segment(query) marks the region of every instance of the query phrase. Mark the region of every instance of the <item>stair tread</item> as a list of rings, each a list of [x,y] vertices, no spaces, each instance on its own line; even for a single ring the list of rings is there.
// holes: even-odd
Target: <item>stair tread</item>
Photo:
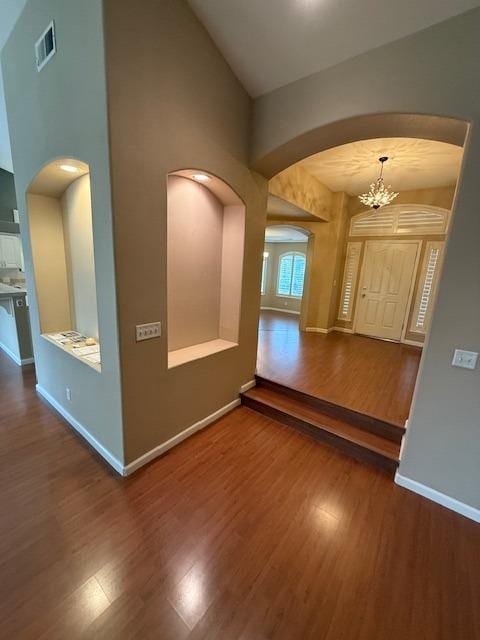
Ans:
[[[280,394],[282,389],[284,389],[288,392],[293,393],[297,395],[309,397],[309,399],[322,405],[334,407],[338,410],[350,413],[364,419],[369,420],[389,426],[399,433],[404,434],[406,430],[404,425],[403,425],[369,413],[363,413],[352,407],[347,405],[341,405],[331,401],[318,395],[313,396],[304,391],[289,386],[261,376],[256,374],[257,386],[272,385],[278,389]]]
[[[399,460],[400,445],[384,437],[366,431],[343,420],[326,414],[318,409],[275,391],[261,387],[255,387],[241,395],[264,404],[307,422],[313,426],[377,453],[395,461]]]

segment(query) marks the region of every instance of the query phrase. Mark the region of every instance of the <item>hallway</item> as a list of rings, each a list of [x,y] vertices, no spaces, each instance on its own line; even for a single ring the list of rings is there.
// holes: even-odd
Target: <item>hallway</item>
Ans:
[[[416,347],[336,332],[328,334],[298,332],[298,315],[266,310],[262,310],[260,319],[257,370],[258,375],[314,396],[400,426],[404,425],[408,417],[422,350]]]

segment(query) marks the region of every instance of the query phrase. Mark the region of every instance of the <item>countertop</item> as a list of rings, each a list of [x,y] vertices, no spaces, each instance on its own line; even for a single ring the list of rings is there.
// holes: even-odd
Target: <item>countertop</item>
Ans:
[[[18,288],[8,285],[0,283],[0,298],[7,298],[15,296],[25,296],[27,292],[25,288]]]

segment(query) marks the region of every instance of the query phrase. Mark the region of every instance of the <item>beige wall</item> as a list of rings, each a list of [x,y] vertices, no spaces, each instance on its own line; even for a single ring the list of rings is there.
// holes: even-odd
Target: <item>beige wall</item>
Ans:
[[[126,458],[131,461],[237,398],[240,386],[252,378],[255,371],[258,312],[260,304],[259,286],[266,211],[266,181],[250,171],[247,164],[251,101],[186,3],[178,0],[145,0],[140,7],[126,0],[107,0],[105,4],[109,111],[112,166],[112,192],[115,222],[116,271],[118,300]],[[132,338],[135,324],[165,320],[167,316],[167,207],[166,176],[173,171],[189,168],[201,169],[219,177],[229,184],[246,204],[245,249],[242,283],[239,346],[168,370],[167,365],[168,336],[164,332],[161,338],[136,344]],[[124,47],[137,34],[134,47]]]
[[[90,177],[88,174],[76,180],[67,188],[61,200],[62,206],[63,230],[65,242],[65,252],[69,284],[72,325],[76,330],[89,337],[99,338],[98,326],[93,239],[90,182]]]
[[[394,135],[417,136],[460,143],[463,125],[449,119],[407,114],[436,114],[473,123],[468,139],[454,210],[454,214],[432,327],[424,351],[400,469],[402,475],[478,509],[480,505],[480,430],[480,396],[479,392],[480,370],[468,371],[450,366],[455,347],[480,351],[480,297],[478,285],[480,258],[478,243],[480,232],[478,167],[480,163],[480,86],[478,82],[480,53],[480,9],[476,9],[416,34],[377,49],[260,97],[255,104],[253,164],[270,176],[301,158],[324,148],[356,139]],[[387,114],[364,118],[364,114]]]
[[[302,298],[295,298],[282,296],[278,296],[276,292],[277,288],[279,259],[282,254],[292,251],[299,252],[307,255],[307,242],[302,243],[265,243],[264,250],[269,253],[267,267],[265,294],[261,296],[261,303],[262,307],[269,307],[282,310],[294,311],[300,313],[302,305]]]
[[[120,378],[113,252],[108,137],[105,82],[103,4],[102,0],[79,2],[75,0],[29,0],[2,53],[2,67],[5,90],[23,248],[25,259],[37,380],[40,388],[89,432],[92,436],[119,464],[123,464],[123,445]],[[88,164],[91,170],[91,189],[99,331],[102,342],[102,369],[100,373],[42,338],[33,270],[31,237],[28,223],[26,193],[31,182],[41,169],[52,160],[64,157],[78,159]],[[58,52],[40,74],[36,70],[32,53],[33,45],[53,18],[58,38]],[[66,399],[66,386],[71,389],[71,401]],[[45,277],[56,278],[53,270],[49,269]],[[142,252],[138,251],[134,265],[140,260]],[[137,211],[133,206],[131,215],[134,219]]]

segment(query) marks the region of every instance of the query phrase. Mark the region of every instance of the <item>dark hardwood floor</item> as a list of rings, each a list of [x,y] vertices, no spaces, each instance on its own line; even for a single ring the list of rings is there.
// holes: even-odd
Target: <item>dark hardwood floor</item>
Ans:
[[[7,640],[104,639],[125,640],[480,640],[480,526],[397,486],[383,474],[242,406],[127,479],[118,476],[54,413],[35,394],[33,368],[22,371],[0,353],[0,638]]]
[[[334,332],[327,335],[316,333],[298,332],[298,316],[279,312],[263,310],[260,316],[257,373],[261,376],[311,395],[403,427],[408,417],[421,355],[420,348],[360,336]]]

